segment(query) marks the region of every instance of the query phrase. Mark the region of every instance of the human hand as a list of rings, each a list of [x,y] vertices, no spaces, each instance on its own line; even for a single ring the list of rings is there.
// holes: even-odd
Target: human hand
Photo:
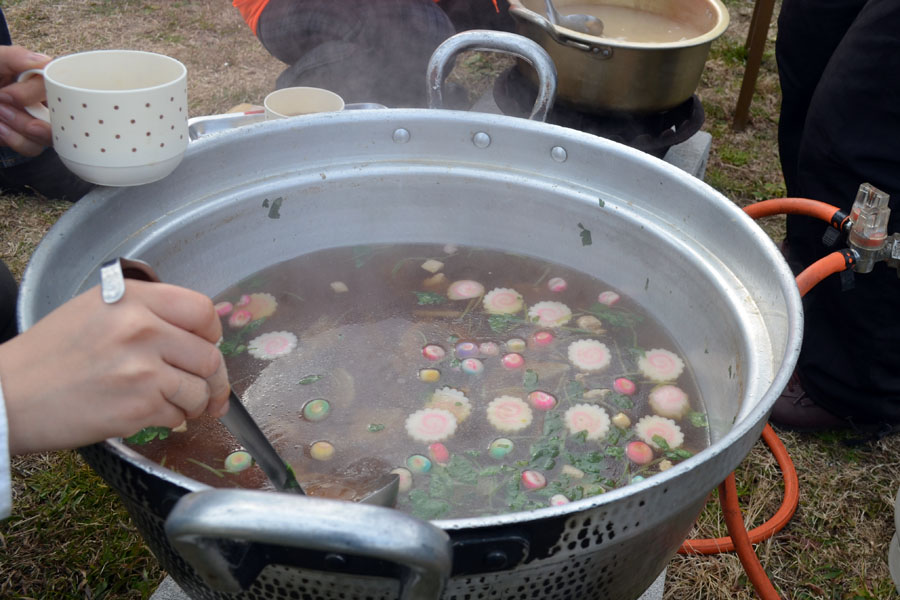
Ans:
[[[26,156],[35,156],[41,153],[45,147],[52,145],[51,129],[49,124],[28,114],[23,107],[40,102],[46,98],[43,77],[34,77],[17,84],[16,79],[20,73],[33,68],[41,68],[52,59],[48,56],[30,51],[20,46],[0,46],[0,105],[0,143]]]
[[[221,323],[208,297],[177,286],[128,279],[124,296],[116,303],[104,304],[97,286],[62,305],[26,331],[0,347],[0,384],[5,398],[9,432],[9,453],[14,454],[72,448],[119,436],[127,437],[148,426],[177,427],[187,419],[207,413],[216,418],[227,412],[228,380],[224,360],[215,343],[221,338]]]

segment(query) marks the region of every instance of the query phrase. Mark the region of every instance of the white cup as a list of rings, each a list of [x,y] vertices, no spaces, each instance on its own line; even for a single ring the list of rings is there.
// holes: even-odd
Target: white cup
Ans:
[[[335,112],[343,110],[345,104],[343,99],[337,94],[326,89],[311,87],[291,87],[277,90],[266,96],[264,103],[266,119],[277,119],[322,112]]]
[[[27,70],[18,76],[20,81],[39,75],[44,76],[48,106],[32,105],[25,108],[30,114],[51,124],[54,148],[67,168],[86,181],[106,186],[130,186],[146,184],[163,178],[173,171],[182,160],[189,141],[187,105],[187,68],[178,60],[155,53],[125,50],[98,50],[63,56],[38,69]]]

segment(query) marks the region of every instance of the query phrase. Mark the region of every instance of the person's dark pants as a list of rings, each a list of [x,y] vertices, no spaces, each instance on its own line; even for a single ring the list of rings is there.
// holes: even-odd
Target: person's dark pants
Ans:
[[[82,180],[68,170],[52,148],[47,148],[37,157],[26,157],[5,146],[0,146],[0,189],[9,192],[26,193],[37,192],[48,198],[76,201],[92,189],[94,185]],[[0,8],[0,45],[11,45],[12,41],[4,14]]]
[[[492,0],[441,0],[438,4],[449,17],[457,31],[465,31],[475,29],[481,29],[511,32],[515,30],[515,23],[509,13],[509,4],[507,0],[497,0],[495,9]]]
[[[887,232],[900,232],[900,11],[900,2],[893,0],[783,0],[776,49],[783,99],[779,131],[779,146],[788,195],[813,198],[849,211],[860,183],[867,182],[891,195],[892,212]],[[835,414],[863,422],[900,422],[900,281],[896,271],[879,262],[872,273],[854,275],[854,287],[843,292],[839,276],[832,276],[817,286],[804,298],[805,334],[797,371],[805,390],[814,401]],[[805,267],[837,248],[827,248],[821,241],[826,225],[805,216],[788,216],[786,243],[790,261]]]
[[[6,342],[17,334],[16,307],[18,288],[17,283],[5,264],[0,260],[0,343]]]
[[[12,193],[37,193],[47,198],[75,202],[95,188],[94,184],[82,180],[65,166],[53,148],[47,148],[36,157],[25,157],[17,154],[9,148],[3,147],[0,151],[0,190]]]
[[[426,71],[428,60],[436,47],[456,32],[450,20],[433,0],[271,0],[260,16],[256,34],[268,52],[289,66],[277,79],[276,88],[299,86],[323,87],[341,95],[347,103],[373,102],[392,107],[420,107],[426,104]]]

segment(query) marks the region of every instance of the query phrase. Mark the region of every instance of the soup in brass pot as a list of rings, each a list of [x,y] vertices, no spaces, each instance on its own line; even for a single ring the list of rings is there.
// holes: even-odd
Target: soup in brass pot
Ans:
[[[603,37],[620,41],[643,43],[662,43],[683,41],[697,37],[708,31],[689,21],[687,17],[680,19],[631,7],[605,4],[581,3],[558,8],[562,15],[585,14],[598,17],[603,23]]]
[[[218,295],[216,304],[225,332],[220,345],[235,389],[309,494],[352,499],[366,483],[389,471],[401,475],[398,508],[427,519],[490,515],[568,503],[653,476],[709,445],[705,413],[692,373],[675,341],[633,302],[594,278],[557,264],[496,250],[438,245],[383,245],[335,248],[312,253],[267,268]],[[204,417],[189,422],[183,432],[151,427],[126,440],[139,452],[173,470],[217,487],[270,488],[265,476],[218,421]]]

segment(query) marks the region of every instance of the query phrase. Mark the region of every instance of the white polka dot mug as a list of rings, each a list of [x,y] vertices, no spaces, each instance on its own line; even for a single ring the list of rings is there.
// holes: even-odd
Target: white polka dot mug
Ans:
[[[187,106],[187,69],[179,60],[155,53],[125,50],[98,50],[68,55],[53,60],[42,69],[33,69],[20,74],[19,81],[38,75],[44,77],[48,104],[25,107],[30,114],[51,124],[54,148],[67,168],[84,180],[105,186],[130,186],[146,184],[163,178],[170,174],[182,160],[189,141]]]

